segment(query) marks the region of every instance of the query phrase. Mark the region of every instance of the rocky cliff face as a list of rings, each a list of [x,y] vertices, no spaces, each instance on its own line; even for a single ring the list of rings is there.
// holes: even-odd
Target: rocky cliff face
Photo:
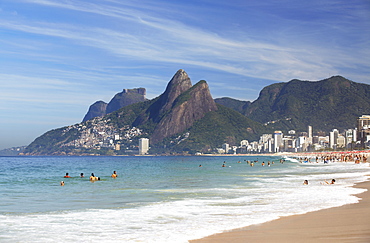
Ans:
[[[138,117],[134,123],[135,126],[139,126],[149,122],[156,124],[155,128],[151,137],[150,138],[152,143],[156,143],[161,141],[165,138],[184,131],[193,125],[195,121],[204,117],[205,113],[217,110],[217,107],[211,95],[207,84],[205,81],[201,81],[192,87],[190,78],[183,69],[178,70],[169,83],[164,93],[143,113]]]
[[[121,108],[125,106],[139,102],[145,101],[146,89],[144,88],[137,88],[133,89],[125,89],[120,93],[116,94],[108,104],[107,107],[106,113],[108,114]]]
[[[191,81],[189,77],[183,69],[179,69],[176,73],[172,78],[168,84],[164,93],[160,95],[153,105],[148,109],[147,113],[150,116],[146,117],[141,117],[142,121],[138,122],[140,123],[145,122],[149,119],[156,123],[158,123],[163,117],[172,107],[174,102],[182,93],[186,91],[192,87]]]
[[[83,122],[91,119],[95,117],[98,117],[106,115],[106,113],[107,103],[106,103],[103,101],[98,101],[96,102],[90,106],[88,111],[84,118],[83,117]]]
[[[125,89],[121,92],[116,94],[111,100],[108,104],[102,101],[95,102],[93,105],[91,105],[88,111],[83,120],[83,122],[91,119],[95,117],[100,117],[115,111],[125,106],[144,101],[146,100],[146,89],[144,88],[137,88],[133,89]]]
[[[172,104],[170,108],[170,112],[163,117],[158,124],[153,133],[151,139],[154,143],[158,142],[162,140],[167,137],[171,136],[184,131],[193,125],[195,121],[196,121],[204,117],[207,112],[214,111],[218,109],[210,93],[208,85],[205,81],[201,81],[195,85],[191,88],[184,92],[175,99]],[[167,102],[164,107],[169,107]]]

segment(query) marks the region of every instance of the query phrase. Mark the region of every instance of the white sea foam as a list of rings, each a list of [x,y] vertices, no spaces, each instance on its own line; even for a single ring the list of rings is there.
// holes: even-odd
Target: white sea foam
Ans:
[[[359,200],[355,195],[364,191],[364,189],[352,188],[354,184],[368,179],[370,168],[364,164],[357,165],[341,163],[317,166],[301,166],[293,169],[283,168],[281,170],[256,172],[252,175],[245,173],[238,177],[239,184],[231,184],[226,187],[188,188],[155,189],[151,193],[162,194],[170,193],[171,197],[156,201],[134,204],[129,207],[124,205],[108,209],[86,209],[23,213],[6,213],[0,214],[0,241],[9,242],[103,242],[184,242],[216,233],[241,227],[273,220],[283,216],[306,213],[312,211],[358,202]],[[336,185],[324,185],[319,182],[336,178]],[[309,186],[301,185],[305,179],[309,180]]]

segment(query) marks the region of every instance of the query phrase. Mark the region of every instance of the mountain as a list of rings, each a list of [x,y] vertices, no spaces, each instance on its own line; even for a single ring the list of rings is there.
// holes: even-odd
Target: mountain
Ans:
[[[151,141],[154,143],[160,142],[165,138],[183,131],[192,126],[195,121],[201,119],[208,112],[218,110],[209,90],[208,84],[204,81],[200,81],[196,85],[192,86],[190,79],[185,71],[181,69],[176,73],[167,86],[165,91],[134,123],[135,126],[139,126],[144,124],[149,120],[157,124],[151,137]]]
[[[133,89],[125,89],[121,92],[116,94],[111,100],[108,104],[103,101],[98,101],[91,105],[87,113],[83,119],[83,122],[91,119],[95,117],[101,117],[112,112],[117,110],[125,106],[139,102],[145,101],[146,89],[144,88],[137,88]]]
[[[89,109],[87,113],[83,119],[83,121],[86,121],[91,119],[95,117],[100,117],[106,115],[107,103],[103,101],[97,101],[89,107]]]
[[[21,154],[24,150],[27,147],[25,146],[21,146],[19,147],[14,147],[0,150],[0,156],[17,156]]]
[[[300,131],[306,131],[309,124],[317,130],[328,132],[335,128],[342,130],[355,127],[357,118],[364,114],[370,114],[370,85],[354,82],[340,76],[334,76],[320,81],[303,81],[295,79],[285,83],[276,83],[268,86],[262,89],[257,100],[249,104],[235,106],[238,102],[235,100],[224,103],[227,106],[241,113],[251,119],[258,122],[267,124],[270,129],[288,130],[292,129]],[[239,104],[243,104],[240,100]]]
[[[293,129],[299,131],[306,131],[309,124],[317,131],[321,130],[327,132],[335,128],[342,130],[352,128],[356,125],[356,119],[363,114],[370,114],[370,85],[353,82],[340,76],[336,76],[319,81],[308,81],[294,80],[284,83],[275,83],[262,89],[257,100],[252,102],[241,101],[226,97],[213,100],[207,82],[203,80],[193,85],[186,72],[180,68],[169,82],[163,94],[151,100],[144,100],[140,102],[135,102],[113,111],[123,104],[119,102],[123,96],[135,95],[144,96],[145,92],[137,90],[132,92],[127,90],[117,95],[111,100],[112,112],[107,113],[109,104],[102,102],[96,102],[91,108],[91,114],[95,111],[102,114],[84,122],[49,131],[34,140],[24,151],[24,155],[82,155],[93,154],[108,155],[137,153],[138,140],[143,137],[150,138],[150,154],[157,154],[210,152],[226,143],[237,146],[241,140],[255,141],[264,133],[271,133],[275,130],[287,131]]]
[[[81,123],[49,131],[36,139],[26,148],[24,154],[29,155],[52,155],[103,154],[124,154],[137,149],[138,139],[142,137],[150,137],[151,153],[194,153],[200,151],[211,151],[217,147],[221,147],[222,143],[227,142],[234,146],[244,139],[257,139],[259,134],[264,131],[264,127],[260,124],[251,120],[227,107],[215,103],[210,93],[207,82],[203,80],[193,85],[186,72],[180,68],[167,85],[165,92],[155,99],[138,102],[125,106],[102,117],[96,117]],[[121,149],[117,149],[118,144]]]
[[[240,113],[244,114],[246,109],[250,106],[251,102],[249,101],[242,101],[227,97],[222,97],[224,98],[216,98],[215,101],[218,104],[220,104],[230,108]]]

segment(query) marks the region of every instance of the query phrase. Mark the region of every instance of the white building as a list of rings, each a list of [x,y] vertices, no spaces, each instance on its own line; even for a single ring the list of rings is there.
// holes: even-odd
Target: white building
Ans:
[[[312,126],[308,126],[308,141],[307,141],[310,146],[313,142],[313,137]]]
[[[300,136],[296,138],[295,143],[295,151],[297,152],[301,152],[306,151],[307,146],[307,142],[306,139],[308,139],[304,136]]]
[[[334,131],[330,132],[329,137],[329,147],[335,149],[337,144],[338,134],[339,136],[339,131],[337,129],[333,129],[333,130]]]
[[[230,147],[231,146],[227,143],[225,143],[222,145],[222,149],[226,152],[224,153],[229,153]]]
[[[140,138],[139,141],[139,153],[140,155],[144,155],[148,153],[149,147],[149,139],[147,138]]]
[[[283,135],[282,131],[275,131],[274,134],[274,151],[275,153],[280,152],[280,148],[282,148],[284,144],[283,143]]]
[[[249,144],[248,140],[243,140],[240,142],[240,146],[243,147],[247,147]]]
[[[345,139],[346,147],[350,149],[354,148],[353,147],[353,142],[354,144],[357,140],[357,133],[356,129],[349,129],[345,131]]]

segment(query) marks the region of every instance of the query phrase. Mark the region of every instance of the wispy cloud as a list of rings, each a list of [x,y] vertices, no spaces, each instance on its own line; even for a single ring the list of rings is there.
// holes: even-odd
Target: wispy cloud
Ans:
[[[122,25],[118,28],[101,28],[65,23],[61,24],[36,22],[18,23],[4,22],[0,23],[1,27],[35,34],[52,36],[70,40],[82,45],[105,50],[114,56],[121,58],[129,57],[139,60],[179,64],[186,64],[209,69],[214,69],[244,76],[284,81],[294,78],[312,78],[323,77],[328,73],[334,73],[338,72],[335,64],[342,66],[348,61],[348,54],[340,50],[334,50],[332,54],[323,57],[321,48],[316,46],[314,51],[306,43],[290,45],[289,40],[279,39],[279,44],[269,43],[256,39],[246,38],[247,35],[225,37],[221,37],[218,33],[206,31],[195,26],[191,26],[176,20],[158,17],[161,14],[141,11],[140,6],[130,2],[123,5],[113,5],[89,3],[77,1],[62,1],[30,0],[26,2],[58,8],[94,14],[100,16],[104,16],[122,21]],[[330,55],[336,55],[336,63],[332,62]],[[364,65],[365,61],[356,60],[357,63]],[[343,56],[339,60],[338,56]]]

